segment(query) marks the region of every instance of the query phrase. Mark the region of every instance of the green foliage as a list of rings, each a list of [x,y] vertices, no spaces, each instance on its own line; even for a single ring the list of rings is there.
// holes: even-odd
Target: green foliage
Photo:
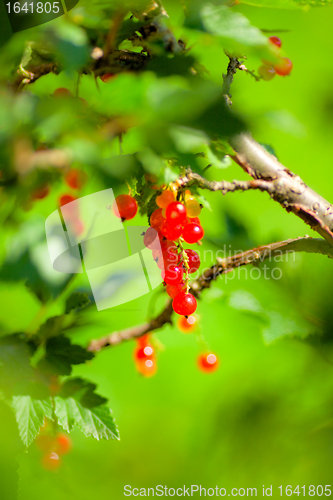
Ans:
[[[20,436],[23,442],[27,446],[29,446],[38,434],[41,426],[43,425],[45,417],[51,419],[53,418],[52,409],[52,404],[50,398],[44,400],[34,399],[31,396],[27,395],[25,396],[14,396],[12,402],[12,407],[15,413],[16,419],[19,429]]]
[[[66,430],[71,431],[76,424],[86,436],[91,436],[99,440],[102,439],[119,439],[119,435],[118,430],[114,422],[111,411],[107,406],[103,405],[91,408],[86,408],[79,402],[72,398],[63,399],[56,397],[55,400],[56,406],[55,411],[59,424]]]
[[[273,155],[275,150],[298,171],[329,196],[331,117],[330,79],[331,18],[316,11],[325,27],[316,29],[300,14],[245,7],[218,0],[183,2],[166,0],[167,18],[158,4],[143,20],[140,11],[146,2],[83,1],[64,18],[13,37],[0,53],[0,215],[2,236],[0,247],[0,394],[14,411],[22,441],[27,447],[33,441],[46,417],[69,432],[78,430],[97,439],[120,439],[107,399],[96,392],[96,385],[83,377],[96,379],[120,413],[126,439],[121,450],[100,447],[97,453],[89,440],[77,450],[88,450],[77,468],[78,452],[69,467],[76,473],[75,495],[91,498],[87,479],[95,475],[93,494],[105,497],[104,473],[115,472],[107,486],[116,498],[130,471],[136,478],[160,482],[161,463],[176,483],[180,477],[171,470],[181,470],[190,485],[199,474],[211,482],[212,451],[230,482],[239,480],[232,467],[231,453],[240,465],[245,485],[255,476],[260,483],[274,476],[289,485],[289,473],[302,470],[301,479],[308,480],[309,464],[314,464],[312,446],[302,458],[297,451],[289,461],[290,442],[303,451],[293,438],[301,423],[306,437],[319,435],[318,424],[329,433],[332,385],[329,364],[322,361],[314,339],[323,345],[326,359],[332,354],[332,319],[328,286],[331,281],[329,267],[307,256],[296,261],[276,264],[284,271],[281,281],[227,275],[201,295],[199,346],[217,351],[222,369],[208,379],[195,370],[197,351],[194,336],[177,336],[168,324],[160,335],[166,347],[155,381],[134,376],[131,342],[99,355],[91,364],[94,354],[83,347],[92,339],[145,321],[150,296],[142,297],[126,307],[96,313],[87,294],[76,290],[89,290],[86,275],[75,276],[52,272],[48,256],[43,222],[59,205],[59,197],[68,192],[80,197],[112,187],[116,194],[127,192],[126,181],[140,207],[135,223],[144,225],[156,207],[156,197],[161,191],[151,188],[176,181],[188,167],[211,180],[231,179],[245,174],[230,167],[235,153],[227,141],[231,135],[249,129]],[[225,197],[193,187],[194,194],[203,207],[200,217],[206,233],[200,252],[203,269],[212,265],[221,255],[305,232],[303,226],[266,197],[252,192]],[[227,107],[222,87],[229,54],[237,54],[251,71],[269,52],[267,38],[274,28],[286,33],[282,51],[295,59],[295,73],[289,78],[259,83],[243,70],[236,73],[232,86],[233,107]],[[34,498],[70,498],[72,493],[34,487],[39,465],[26,474],[25,490]],[[302,9],[331,2],[284,0],[243,0],[250,5]],[[63,179],[71,167],[84,170],[88,180],[79,192],[70,189]],[[32,193],[47,184],[51,194],[44,200],[33,200]],[[61,86],[70,89],[72,97],[55,98],[52,93]],[[316,150],[317,162],[327,175],[319,176],[310,159]],[[316,101],[314,106],[304,105],[300,90]],[[273,472],[267,470],[270,458],[266,449],[273,450],[275,459]],[[112,16],[118,16],[119,27],[109,36]],[[165,305],[165,294],[160,286],[158,307]],[[115,75],[107,84],[99,78],[107,72]],[[185,457],[190,473],[183,469],[178,457]],[[105,56],[95,59],[91,56],[97,47]],[[142,448],[147,450],[144,467],[140,465]],[[156,182],[147,181],[144,174],[155,174]],[[317,484],[324,484],[318,465]],[[288,436],[285,457],[281,450]],[[287,126],[278,117],[288,117]],[[307,129],[306,139],[299,136]],[[110,54],[104,54],[110,42]]]
[[[66,301],[66,304],[65,313],[68,314],[73,311],[77,311],[83,309],[88,306],[91,302],[87,294],[85,293],[79,292],[75,292],[71,295],[70,295]]]
[[[75,365],[83,363],[88,360],[90,360],[94,357],[93,353],[87,351],[80,346],[71,344],[70,340],[64,335],[58,335],[58,336],[47,339],[45,345],[45,354],[37,366],[39,370],[45,373],[55,375],[70,375],[72,370],[72,365]]]
[[[330,0],[241,0],[241,3],[248,4],[253,6],[274,8],[279,9],[302,9],[306,10],[312,7],[317,7],[330,6],[333,2]]]
[[[107,400],[95,393],[96,385],[79,378],[68,379],[62,387],[61,391],[55,399],[55,413],[58,419],[59,424],[66,430],[70,432],[76,423],[86,436],[92,436],[98,439],[119,439],[119,435],[118,430],[114,422],[111,411],[105,404]]]

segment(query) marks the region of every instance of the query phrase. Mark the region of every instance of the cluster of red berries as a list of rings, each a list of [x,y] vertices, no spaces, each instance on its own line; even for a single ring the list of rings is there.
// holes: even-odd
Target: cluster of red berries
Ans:
[[[155,373],[157,368],[156,359],[155,349],[151,343],[149,334],[137,338],[137,345],[134,351],[134,358],[136,366],[138,372],[147,377],[153,376]]]
[[[271,62],[263,60],[263,65],[259,67],[258,72],[259,76],[266,81],[270,80],[277,74],[281,76],[285,76],[289,75],[293,67],[292,61],[285,57],[279,57],[278,62],[274,65],[271,64]],[[282,44],[280,37],[272,36],[269,38],[269,42],[280,49]]]
[[[165,189],[156,199],[157,209],[151,214],[150,221],[151,226],[144,235],[144,243],[146,247],[152,250],[153,257],[161,271],[168,295],[173,299],[172,305],[175,312],[183,316],[189,316],[195,312],[197,305],[195,297],[188,292],[188,286],[189,274],[196,272],[200,265],[200,259],[198,253],[191,249],[183,249],[183,242],[190,244],[198,243],[204,237],[204,231],[197,216],[201,213],[201,207],[189,190],[182,194],[183,202],[176,200],[176,193],[171,189]]]
[[[55,433],[53,432],[52,425],[46,422],[42,428],[41,433],[36,439],[36,445],[43,454],[42,459],[42,465],[44,469],[51,471],[55,471],[60,467],[61,463],[61,456],[66,454],[70,452],[72,448],[72,444],[71,440],[68,435],[59,432]]]
[[[172,184],[168,187],[156,185],[157,178],[147,173],[144,178],[151,189],[162,190],[156,198],[157,209],[150,216],[150,227],[144,234],[144,245],[152,251],[153,259],[161,270],[167,294],[173,299],[172,304],[174,311],[179,314],[178,327],[183,333],[190,333],[196,330],[198,317],[194,315],[197,305],[195,297],[189,293],[189,275],[197,271],[200,266],[200,258],[197,252],[192,249],[183,249],[183,243],[194,244],[199,243],[205,234],[198,217],[201,211],[201,206],[189,190],[178,194],[176,185]],[[137,338],[137,345],[134,351],[134,359],[138,372],[147,377],[154,375],[157,369],[155,349],[150,340],[150,334]],[[123,194],[116,198],[113,207],[113,213],[123,221],[133,219],[137,213],[138,209],[137,202],[131,195]],[[217,355],[209,352],[199,354],[197,362],[200,370],[206,372],[212,372],[218,367]]]

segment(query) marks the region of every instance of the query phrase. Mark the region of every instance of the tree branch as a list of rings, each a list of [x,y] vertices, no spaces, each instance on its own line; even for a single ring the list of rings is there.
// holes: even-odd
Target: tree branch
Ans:
[[[218,258],[216,264],[203,272],[201,276],[191,284],[190,292],[199,299],[202,291],[210,287],[211,283],[221,275],[230,272],[238,267],[250,264],[256,264],[270,258],[293,252],[319,253],[333,259],[333,248],[329,243],[324,240],[307,237],[301,237],[294,239],[290,239],[261,246],[223,259]],[[166,324],[172,324],[172,316],[173,312],[171,299],[169,300],[164,310],[156,317],[149,322],[120,331],[112,333],[100,339],[92,340],[88,347],[88,351],[98,351],[105,347],[116,345],[124,341],[139,337],[153,331],[161,328]]]
[[[326,200],[305,184],[303,180],[281,164],[276,157],[269,153],[248,134],[241,134],[232,138],[230,142],[237,154],[233,159],[250,175],[255,179],[261,179],[269,182],[271,187],[267,190],[272,198],[281,204],[288,212],[292,212],[299,217],[314,230],[316,231],[333,246],[333,205]]]

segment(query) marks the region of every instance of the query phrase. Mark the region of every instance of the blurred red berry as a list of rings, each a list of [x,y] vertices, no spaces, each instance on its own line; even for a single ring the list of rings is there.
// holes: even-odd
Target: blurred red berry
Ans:
[[[59,455],[63,455],[68,453],[71,451],[72,447],[72,442],[68,435],[67,435],[63,433],[59,433],[56,438],[56,451]]]
[[[76,197],[73,196],[68,194],[64,194],[66,195],[62,195],[59,199],[59,205],[62,206],[63,206],[76,200]]]
[[[279,37],[275,36],[270,36],[268,40],[275,45],[280,48],[282,44],[281,39]]]
[[[68,186],[72,188],[77,190],[82,188],[85,183],[87,179],[87,175],[84,171],[76,169],[71,169],[71,170],[67,172],[65,176],[65,180]]]
[[[196,317],[193,315],[191,315],[187,317],[181,316],[178,318],[177,325],[180,331],[184,333],[191,333],[196,329],[197,325]]]
[[[277,74],[281,76],[285,76],[289,75],[293,67],[293,64],[291,60],[287,58],[283,57],[284,58],[280,58],[278,63],[274,66],[274,68]]]
[[[48,453],[42,457],[42,464],[43,468],[49,471],[53,471],[58,470],[61,464],[61,462],[60,458],[57,453],[53,452],[49,453]]]
[[[200,370],[204,372],[212,372],[216,370],[218,366],[218,359],[216,355],[212,353],[203,353],[199,355],[198,360],[198,365]]]
[[[31,197],[35,200],[39,200],[43,199],[48,196],[48,195],[50,191],[50,187],[47,185],[44,186],[39,188],[33,191]]]

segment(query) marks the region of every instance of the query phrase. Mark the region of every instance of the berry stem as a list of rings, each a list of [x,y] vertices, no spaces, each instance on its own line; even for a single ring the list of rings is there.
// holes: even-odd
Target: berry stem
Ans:
[[[185,279],[186,293],[189,293],[189,287],[190,289],[189,282],[189,268],[190,270],[189,263],[189,259],[187,254],[183,246],[184,239],[180,237],[179,240],[179,247],[181,250],[181,254],[183,262],[183,264],[185,268]]]

